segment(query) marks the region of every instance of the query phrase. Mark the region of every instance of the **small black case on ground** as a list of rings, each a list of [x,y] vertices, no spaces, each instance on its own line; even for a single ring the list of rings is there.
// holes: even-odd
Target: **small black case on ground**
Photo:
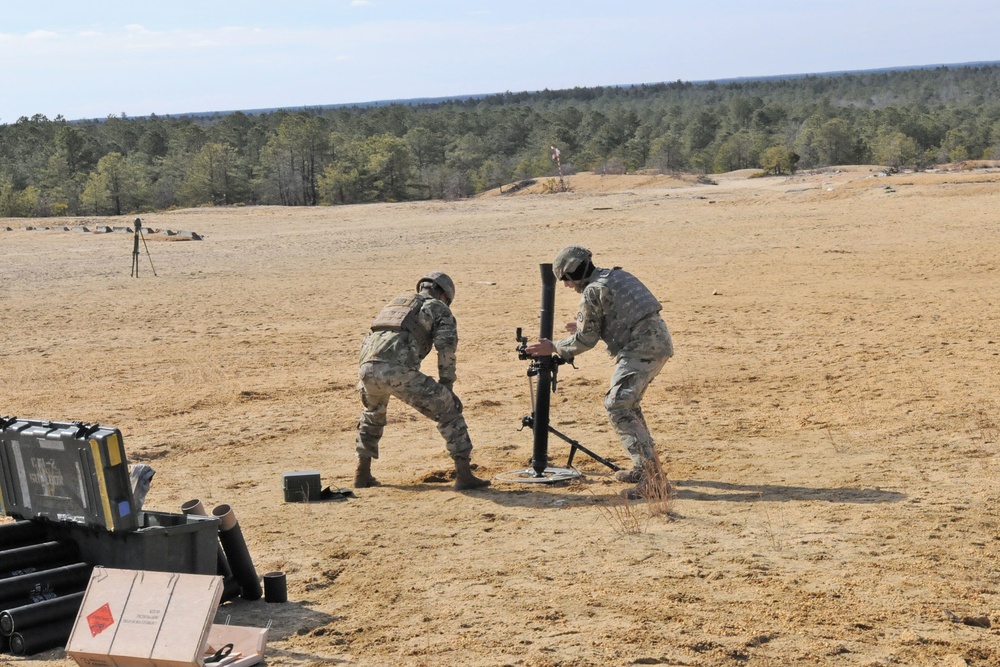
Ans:
[[[321,480],[319,471],[297,471],[283,473],[284,502],[312,502],[321,500]]]

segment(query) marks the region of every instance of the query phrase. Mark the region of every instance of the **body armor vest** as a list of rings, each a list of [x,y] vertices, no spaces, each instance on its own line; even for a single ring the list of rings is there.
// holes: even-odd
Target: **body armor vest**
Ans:
[[[371,331],[406,331],[414,337],[422,350],[431,347],[431,332],[424,329],[421,325],[418,315],[424,303],[429,297],[415,293],[400,294],[382,308],[371,324]]]
[[[605,314],[601,335],[608,347],[608,352],[614,356],[630,342],[632,326],[641,320],[660,311],[663,307],[645,285],[634,276],[618,267],[611,269],[600,269],[594,282],[604,285],[612,292],[612,312]]]

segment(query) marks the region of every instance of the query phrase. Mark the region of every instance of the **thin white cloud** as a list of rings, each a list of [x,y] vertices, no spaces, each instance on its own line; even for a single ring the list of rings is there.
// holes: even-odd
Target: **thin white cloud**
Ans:
[[[24,39],[33,40],[46,40],[55,38],[58,36],[55,32],[44,30],[37,30],[27,34]]]

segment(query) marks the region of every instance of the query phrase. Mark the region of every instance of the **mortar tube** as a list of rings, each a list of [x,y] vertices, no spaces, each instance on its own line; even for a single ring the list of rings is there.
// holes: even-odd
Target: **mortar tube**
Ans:
[[[0,611],[0,634],[9,636],[15,632],[19,632],[35,626],[53,622],[77,615],[85,595],[84,591]]]
[[[11,654],[18,656],[31,655],[52,648],[65,646],[72,632],[76,620],[75,616],[66,619],[32,627],[27,629],[23,632],[15,632],[9,637]]]
[[[533,450],[531,465],[536,477],[541,477],[548,466],[548,439],[550,412],[552,370],[555,363],[550,356],[537,357],[537,388],[535,402],[533,409]],[[543,287],[540,315],[540,331],[539,338],[551,340],[553,335],[554,308],[556,283],[551,264],[541,264],[540,269]]]
[[[29,566],[35,567],[63,560],[67,563],[78,562],[79,556],[79,550],[76,544],[70,541],[49,541],[0,551],[0,578],[13,571]]]
[[[241,595],[241,586],[235,579],[227,556],[220,542],[217,539],[217,574],[223,577],[223,587],[222,602],[227,602]],[[200,499],[192,499],[181,506],[182,513],[186,515],[209,516]]]
[[[63,589],[73,593],[85,588],[94,567],[83,562],[71,565],[43,570],[0,580],[0,605],[9,606],[8,602],[20,599],[28,600],[37,586],[43,589]]]
[[[212,509],[212,514],[220,519],[219,537],[236,580],[242,588],[241,596],[246,600],[253,601],[261,598],[263,591],[240,527],[232,508],[227,504],[222,504]]]

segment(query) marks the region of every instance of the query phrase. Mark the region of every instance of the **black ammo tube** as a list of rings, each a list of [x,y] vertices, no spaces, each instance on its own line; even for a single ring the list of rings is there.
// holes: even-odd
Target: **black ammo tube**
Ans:
[[[67,595],[0,611],[0,634],[9,636],[15,632],[21,632],[36,626],[69,618],[75,618],[78,613],[86,592],[81,591]]]
[[[55,647],[65,646],[72,632],[76,616],[29,628],[22,632],[15,632],[9,637],[11,653],[18,656],[30,655]]]
[[[84,589],[93,569],[91,565],[84,563],[77,564],[33,572],[0,580],[0,607],[8,607],[10,601],[30,600],[31,593],[36,588],[62,590],[72,592],[77,592]]]
[[[538,366],[536,398],[533,415],[533,451],[531,466],[537,477],[542,477],[548,463],[547,449],[550,414],[551,384],[552,370],[555,364],[550,354],[542,357],[537,357]],[[540,338],[551,340],[553,335],[554,308],[556,283],[551,264],[541,264],[540,267],[543,286],[540,316]]]
[[[78,561],[79,557],[79,550],[75,543],[68,541],[50,541],[41,543],[14,548],[0,551],[0,578],[4,577],[13,571],[28,567],[37,567],[60,561],[70,563]]]
[[[33,521],[23,520],[0,526],[0,544],[11,546],[16,546],[44,539],[45,535],[45,530],[42,525]]]
[[[262,595],[262,588],[237,520],[231,507],[227,503],[214,508],[212,514],[220,519],[219,538],[225,552],[234,576],[242,589],[241,595],[245,600],[252,601],[260,599]]]
[[[217,575],[223,576],[223,590],[222,601],[226,602],[239,596],[241,592],[241,586],[235,579],[226,554],[221,544],[217,539]],[[197,498],[183,503],[181,510],[185,515],[208,516],[201,501]]]

